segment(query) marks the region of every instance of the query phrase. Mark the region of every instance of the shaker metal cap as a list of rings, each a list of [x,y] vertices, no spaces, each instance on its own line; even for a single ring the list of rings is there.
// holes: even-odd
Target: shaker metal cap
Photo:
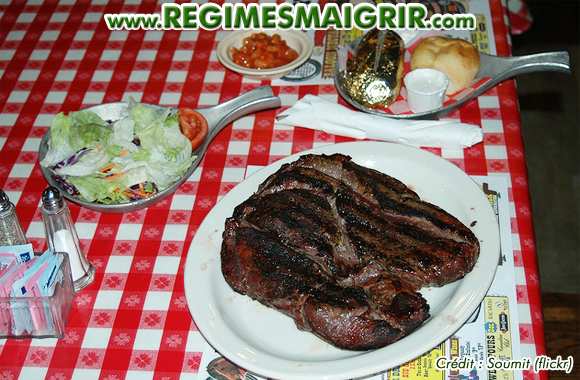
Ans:
[[[63,207],[64,203],[63,198],[58,189],[54,187],[50,186],[43,191],[42,196],[42,200],[43,208],[49,211],[55,211]]]
[[[8,197],[4,191],[2,190],[0,190],[0,212],[4,212],[10,209],[11,205],[11,203]]]

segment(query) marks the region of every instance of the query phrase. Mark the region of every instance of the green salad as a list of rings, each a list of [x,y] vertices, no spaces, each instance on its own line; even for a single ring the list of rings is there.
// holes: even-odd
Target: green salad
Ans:
[[[49,149],[40,163],[44,168],[49,168],[54,178],[67,192],[86,201],[107,204],[118,204],[146,198],[165,189],[182,177],[194,160],[191,142],[180,130],[178,114],[176,110],[154,108],[143,104],[130,102],[127,116],[115,122],[107,122],[91,111],[83,111],[73,112],[68,115],[61,113],[56,115],[50,127]]]

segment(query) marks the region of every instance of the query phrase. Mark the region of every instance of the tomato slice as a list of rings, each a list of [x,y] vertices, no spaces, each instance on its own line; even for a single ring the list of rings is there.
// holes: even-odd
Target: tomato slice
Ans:
[[[189,108],[180,108],[178,112],[179,114],[180,131],[190,140],[193,150],[197,149],[204,141],[208,133],[208,125],[206,119],[199,113]]]

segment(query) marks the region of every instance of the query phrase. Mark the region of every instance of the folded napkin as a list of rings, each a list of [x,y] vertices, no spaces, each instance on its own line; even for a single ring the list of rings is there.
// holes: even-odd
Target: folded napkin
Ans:
[[[361,139],[374,139],[394,142],[416,146],[458,149],[471,146],[482,141],[483,136],[481,128],[477,126],[448,120],[436,121],[416,121],[387,118],[352,110],[314,95],[306,95],[293,106],[277,116],[278,125],[298,126],[322,131],[333,134]]]

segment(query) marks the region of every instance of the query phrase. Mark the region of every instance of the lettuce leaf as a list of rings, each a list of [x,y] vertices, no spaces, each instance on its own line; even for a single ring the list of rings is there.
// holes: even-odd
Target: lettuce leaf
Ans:
[[[128,116],[112,124],[106,122],[94,112],[88,111],[73,112],[68,117],[61,113],[55,117],[51,126],[51,138],[49,142],[49,150],[42,164],[46,166],[51,166],[54,173],[78,190],[79,196],[87,201],[107,204],[127,202],[134,198],[131,191],[127,191],[129,187],[140,184],[148,184],[153,189],[163,190],[181,178],[193,162],[191,143],[180,131],[177,111],[169,109],[161,109],[130,101]],[[98,171],[109,163],[113,163],[105,174]],[[74,160],[66,160],[74,155],[78,153]],[[53,166],[65,160],[63,165]]]
[[[70,130],[73,124],[72,119],[68,116],[61,112],[56,115],[52,122],[50,127],[51,147],[55,147],[59,145],[68,145],[69,137]]]
[[[157,185],[160,190],[165,189],[173,183],[180,179],[190,166],[194,158],[190,156],[190,159],[179,162],[172,162],[161,160],[153,160],[148,163],[147,167],[147,173],[149,180]]]
[[[151,129],[155,129],[162,127],[170,111],[170,110],[159,109],[146,105],[138,103],[131,103],[129,107],[129,115],[134,123],[135,134],[140,138],[142,133]]]
[[[113,144],[111,144],[107,146],[106,145],[105,150],[110,157],[114,157],[119,156],[124,149],[122,146]]]
[[[80,176],[88,175],[94,173],[109,162],[110,158],[108,154],[106,153],[104,147],[99,149],[92,149],[84,154],[73,164],[62,167],[54,170],[55,173],[59,175]]]
[[[85,176],[81,177],[72,177],[68,178],[69,182],[74,185],[79,192],[81,197],[88,202],[97,202],[106,204],[121,203],[127,202],[129,199],[124,192],[127,186],[125,184],[124,178],[120,178],[116,180],[109,180],[102,177],[92,176]]]
[[[169,114],[163,124],[159,124],[141,132],[140,136],[141,146],[146,149],[152,152],[157,152],[161,154],[165,160],[173,162],[181,162],[191,156],[191,142],[180,132],[177,116],[173,114]],[[155,158],[162,159],[158,154]]]
[[[112,125],[112,134],[110,137],[109,144],[115,145],[120,147],[126,149],[131,152],[135,151],[139,148],[133,143],[134,137],[134,128],[135,124],[134,121],[127,117],[119,120]]]
[[[160,190],[163,190],[181,177],[193,162],[191,144],[189,140],[181,133],[176,114],[170,114],[161,127],[153,128],[143,134],[141,141],[142,146],[148,150],[150,154],[147,159],[147,171],[150,181],[156,184]]]
[[[124,182],[126,187],[130,187],[134,185],[146,182],[148,178],[147,174],[147,170],[145,166],[137,166],[124,172],[125,174]]]
[[[84,125],[91,125],[106,126],[107,124],[102,118],[95,113],[87,110],[77,111],[70,114],[72,121],[75,126]]]
[[[109,139],[112,133],[111,129],[108,127],[95,124],[83,124],[81,125],[74,125],[71,129],[69,135],[69,144],[74,147],[79,149],[84,147],[88,148],[108,146]]]
[[[45,157],[41,162],[42,166],[47,167],[52,166],[72,155],[79,150],[83,148],[93,148],[99,146],[106,146],[112,131],[107,127],[107,123],[101,119],[98,115],[90,111],[72,112],[68,117],[62,113],[57,114],[53,120],[50,127],[50,132],[49,149]]]
[[[53,118],[50,128],[50,138],[48,142],[48,150],[44,158],[40,163],[43,167],[48,167],[53,166],[61,161],[62,161],[73,155],[78,149],[75,149],[69,145],[69,135],[72,125],[72,121],[69,116],[64,115],[64,113],[59,113]]]
[[[151,152],[147,149],[146,149],[142,147],[141,148],[137,150],[131,154],[131,158],[136,161],[140,161],[147,162],[151,156]]]

